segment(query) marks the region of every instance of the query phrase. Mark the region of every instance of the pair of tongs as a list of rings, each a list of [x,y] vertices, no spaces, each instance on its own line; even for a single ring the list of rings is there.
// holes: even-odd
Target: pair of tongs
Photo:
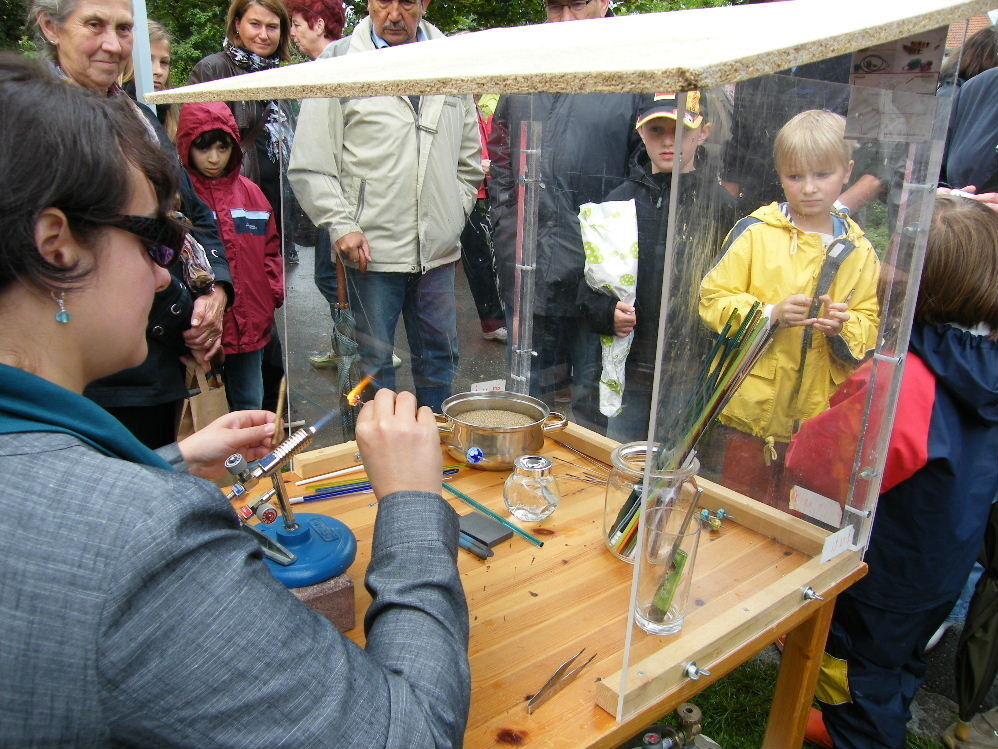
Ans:
[[[529,715],[551,697],[567,685],[587,666],[596,658],[596,652],[585,662],[573,669],[569,670],[575,661],[581,656],[585,649],[585,647],[573,657],[561,665],[541,688],[527,703],[527,711]]]

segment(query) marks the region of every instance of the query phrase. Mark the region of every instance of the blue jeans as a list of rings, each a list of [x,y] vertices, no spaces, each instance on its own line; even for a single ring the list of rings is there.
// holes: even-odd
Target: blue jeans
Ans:
[[[556,410],[554,398],[556,392],[570,386],[573,422],[602,434],[606,434],[607,420],[599,411],[598,383],[602,368],[600,339],[580,317],[534,315],[531,347],[537,354],[531,361],[529,395],[543,401],[551,410]],[[506,309],[507,329],[513,330],[512,310]],[[508,353],[512,350],[512,335],[509,340]]]
[[[404,320],[417,398],[420,404],[439,412],[443,400],[450,396],[453,379],[458,365],[458,348],[454,262],[431,270],[426,273],[361,272],[347,267],[348,291],[357,324],[357,336],[364,375],[374,373],[376,386],[395,389],[395,372],[391,360],[396,329],[400,313]]]
[[[264,348],[252,352],[226,355],[224,366],[224,377],[228,402],[231,411],[260,409],[263,401],[264,389],[262,366]]]
[[[332,258],[331,242],[328,230],[319,226],[314,251],[314,283],[320,292],[331,306],[338,301],[336,266]]]

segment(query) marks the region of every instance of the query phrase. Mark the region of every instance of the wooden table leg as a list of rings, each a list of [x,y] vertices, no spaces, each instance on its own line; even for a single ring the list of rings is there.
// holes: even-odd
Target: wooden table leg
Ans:
[[[802,746],[807,719],[812,702],[835,602],[834,598],[824,602],[815,602],[815,613],[788,633],[783,655],[762,749],[794,749]]]

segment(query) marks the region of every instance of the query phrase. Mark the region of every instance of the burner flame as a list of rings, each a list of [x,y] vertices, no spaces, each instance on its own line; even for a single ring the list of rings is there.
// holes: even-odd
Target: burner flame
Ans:
[[[374,375],[366,375],[346,396],[346,400],[351,407],[356,406],[360,401],[361,394],[364,390],[374,379]]]

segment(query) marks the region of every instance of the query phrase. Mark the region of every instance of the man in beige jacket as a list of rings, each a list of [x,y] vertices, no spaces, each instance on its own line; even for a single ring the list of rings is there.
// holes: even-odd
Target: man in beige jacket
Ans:
[[[345,263],[351,305],[355,312],[362,365],[366,374],[374,374],[378,387],[395,388],[391,354],[399,314],[404,317],[418,402],[437,410],[450,392],[458,357],[454,276],[460,253],[459,238],[483,177],[480,142],[474,102],[470,96],[436,96],[309,99],[303,102],[288,173],[294,192],[312,222],[329,233],[334,249]],[[368,16],[358,24],[353,34],[327,47],[320,59],[443,37],[442,32],[421,19],[431,0],[370,0]]]

